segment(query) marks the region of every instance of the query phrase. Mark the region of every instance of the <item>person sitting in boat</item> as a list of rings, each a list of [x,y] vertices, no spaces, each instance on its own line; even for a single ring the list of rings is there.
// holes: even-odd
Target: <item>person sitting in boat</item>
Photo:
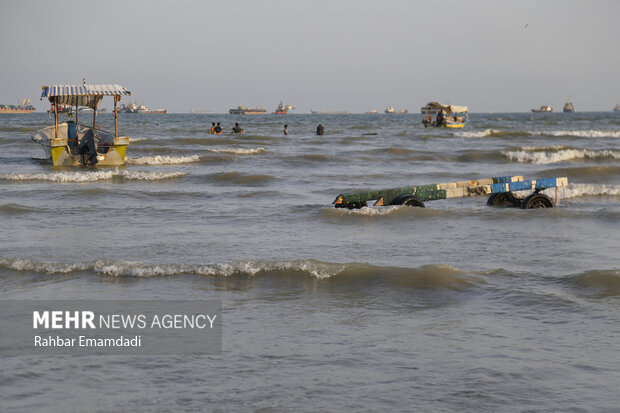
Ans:
[[[212,125],[208,132],[210,134],[215,134],[215,129],[216,125],[215,122],[212,122]]]
[[[217,123],[214,129],[214,134],[222,134],[223,132],[223,131],[221,127],[220,122],[217,122]]]
[[[440,127],[444,125],[445,121],[443,110],[439,110],[437,114],[436,123],[436,125],[434,126]]]
[[[232,133],[237,134],[242,134],[243,132],[243,130],[240,126],[238,122],[236,122],[234,127],[232,129]]]

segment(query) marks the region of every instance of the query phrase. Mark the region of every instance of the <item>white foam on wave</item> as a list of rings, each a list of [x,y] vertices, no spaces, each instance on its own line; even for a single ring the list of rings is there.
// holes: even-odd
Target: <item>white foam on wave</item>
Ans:
[[[560,187],[559,189],[564,198],[577,198],[585,196],[620,196],[620,186],[605,184],[570,184],[565,187]],[[549,196],[553,198],[555,191],[554,187],[543,191]]]
[[[140,142],[145,141],[148,139],[146,138],[130,138],[130,143]]]
[[[210,152],[217,153],[222,153],[242,155],[250,155],[259,154],[265,152],[265,149],[261,147],[257,148],[231,148],[213,149],[209,149]]]
[[[500,133],[500,131],[492,129],[487,129],[483,131],[468,131],[458,132],[454,135],[461,137],[469,138],[473,138],[488,137],[493,135],[494,134]]]
[[[620,152],[612,150],[604,150],[596,151],[580,149],[563,149],[555,151],[541,150],[531,150],[511,151],[500,152],[510,160],[522,163],[545,164],[549,164],[578,159],[620,159]]]
[[[0,180],[19,181],[45,181],[63,183],[92,182],[119,178],[127,180],[158,180],[176,178],[187,174],[180,172],[154,172],[134,171],[117,168],[113,170],[87,171],[71,171],[38,173],[18,173],[0,174]]]
[[[337,208],[339,209],[329,208],[328,209],[329,212],[334,212],[338,214],[358,216],[386,216],[394,213],[400,210],[400,206],[386,206],[384,207],[364,207],[357,209]]]
[[[620,130],[553,130],[549,131],[529,131],[513,132],[516,133],[521,133],[533,136],[550,136],[557,137],[566,136],[590,138],[605,138],[607,137],[620,138]],[[512,131],[508,130],[502,131],[489,128],[481,131],[460,131],[455,133],[456,136],[468,138],[475,138],[488,137],[504,133],[509,133]]]
[[[200,162],[200,155],[184,156],[168,156],[156,155],[158,156],[153,156],[134,158],[127,158],[127,163],[137,165],[170,165],[187,163]]]
[[[0,257],[0,267],[7,268],[18,271],[32,271],[40,273],[55,274],[66,274],[78,271],[84,271],[92,267],[88,264],[82,263],[50,263],[40,262],[22,259],[9,259],[4,257]]]
[[[320,279],[332,277],[340,273],[347,268],[348,264],[342,264],[321,262],[309,259],[305,260],[281,261],[241,261],[233,263],[226,263],[206,265],[168,264],[149,264],[132,261],[117,261],[101,260],[89,263],[49,263],[20,259],[13,259],[0,257],[0,267],[20,271],[30,271],[47,274],[66,274],[75,272],[92,271],[104,276],[119,277],[124,276],[141,277],[177,276],[187,274],[194,274],[202,276],[209,276],[228,277],[236,274],[248,276],[253,276],[261,272],[288,271],[297,271],[306,273]]]
[[[556,130],[552,131],[541,131],[529,132],[533,135],[548,136],[552,136],[556,137],[565,136],[581,137],[590,138],[600,138],[609,137],[620,138],[620,130]]]

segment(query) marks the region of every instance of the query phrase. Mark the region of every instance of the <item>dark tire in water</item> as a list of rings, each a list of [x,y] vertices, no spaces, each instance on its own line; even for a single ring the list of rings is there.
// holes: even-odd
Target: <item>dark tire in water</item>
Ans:
[[[487,201],[487,206],[500,207],[519,207],[521,204],[521,199],[517,197],[511,192],[505,192],[503,193],[494,193],[490,195]]]
[[[522,209],[547,208],[552,208],[555,206],[551,198],[544,194],[538,193],[533,193],[525,198],[522,203],[521,206]]]
[[[364,201],[360,202],[357,202],[347,203],[346,206],[347,209],[360,209],[367,206],[367,203]]]
[[[423,202],[418,199],[414,196],[410,195],[406,195],[397,198],[391,202],[391,205],[403,205],[408,206],[425,208],[425,206]]]

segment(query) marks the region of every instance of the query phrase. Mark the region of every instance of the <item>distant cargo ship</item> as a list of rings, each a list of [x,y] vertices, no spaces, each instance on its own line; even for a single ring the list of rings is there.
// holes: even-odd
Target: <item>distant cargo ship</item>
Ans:
[[[620,112],[620,104],[617,104],[613,109],[614,112]]]
[[[0,104],[0,113],[5,114],[23,114],[30,113],[34,112],[35,108],[30,104],[30,99],[25,99],[16,105],[8,105]]]
[[[238,108],[230,109],[229,108],[229,113],[232,114],[266,114],[267,112],[263,107],[253,108],[247,108],[243,106],[240,105],[236,107]]]
[[[311,114],[326,115],[326,114],[337,115],[348,115],[352,113],[348,111],[317,111],[311,110]]]
[[[276,109],[272,114],[285,114],[292,113],[292,112],[294,109],[295,108],[291,105],[290,104],[284,105],[282,100]]]
[[[573,104],[570,100],[566,102],[563,108],[563,112],[567,113],[571,113],[574,112],[574,108]]]
[[[365,114],[376,114],[380,113],[378,111],[374,109],[370,109],[369,111],[365,112]]]
[[[531,109],[531,111],[535,113],[548,112],[552,112],[553,109],[552,108],[550,105],[545,105],[543,106],[542,106],[538,109]]]
[[[397,110],[393,108],[395,107],[389,106],[385,109],[384,113],[389,114],[407,114],[408,112],[408,110],[407,109],[401,110]]]

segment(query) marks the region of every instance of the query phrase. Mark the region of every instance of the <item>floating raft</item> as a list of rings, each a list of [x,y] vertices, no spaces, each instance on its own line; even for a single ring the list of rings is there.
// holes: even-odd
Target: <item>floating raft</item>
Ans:
[[[531,180],[524,180],[523,176],[505,176],[486,179],[426,185],[410,186],[372,191],[340,194],[333,203],[336,208],[346,208],[353,209],[365,207],[368,201],[376,200],[374,206],[397,205],[405,205],[423,207],[425,201],[487,195],[491,195],[487,203],[494,206],[516,206],[527,209],[532,208],[553,207],[554,203],[549,197],[538,192],[548,188],[556,188],[556,204],[557,202],[557,188],[568,184],[567,177],[557,178],[547,178]],[[512,191],[534,190],[531,195],[523,199],[516,197]]]

